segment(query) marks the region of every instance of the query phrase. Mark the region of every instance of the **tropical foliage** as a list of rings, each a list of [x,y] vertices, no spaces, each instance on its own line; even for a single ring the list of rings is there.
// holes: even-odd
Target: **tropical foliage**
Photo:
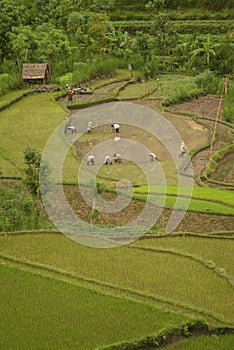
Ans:
[[[135,70],[140,69],[144,78],[154,77],[158,69],[170,70],[174,69],[201,70],[208,68],[222,74],[233,74],[233,58],[229,51],[233,48],[233,39],[227,32],[215,39],[208,33],[205,38],[200,30],[193,30],[193,34],[178,36],[178,28],[172,24],[169,15],[169,10],[183,6],[189,8],[193,6],[216,10],[227,6],[232,7],[232,2],[228,0],[222,3],[214,1],[187,1],[186,4],[168,0],[143,1],[141,5],[131,2],[120,0],[105,1],[71,0],[67,1],[57,0],[42,1],[32,0],[21,0],[16,3],[12,0],[2,0],[0,7],[0,33],[1,37],[0,50],[0,89],[5,90],[19,84],[21,71],[23,62],[48,62],[54,80],[63,74],[69,72],[87,72],[87,67],[94,66],[98,56],[103,62],[112,60],[117,67],[126,66],[130,62]],[[117,7],[123,7],[123,11],[127,10],[131,5],[133,15],[137,7],[150,16],[148,29],[141,28],[133,32],[118,25],[115,20],[109,21]],[[80,63],[87,65],[77,68]],[[89,78],[91,73],[85,77],[85,79]],[[105,72],[104,66],[101,73]],[[83,78],[84,74],[77,78]],[[113,61],[116,58],[121,59]]]

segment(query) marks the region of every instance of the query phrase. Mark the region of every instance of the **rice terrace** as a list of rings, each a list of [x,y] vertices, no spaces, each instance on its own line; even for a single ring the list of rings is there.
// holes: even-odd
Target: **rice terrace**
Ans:
[[[125,0],[80,2],[47,1],[45,8],[33,0],[34,7],[22,0],[18,6],[24,24],[15,23],[16,27],[6,26],[0,31],[4,40],[0,47],[0,274],[1,278],[0,301],[0,349],[9,350],[47,349],[52,350],[154,350],[158,349],[203,350],[234,350],[234,154],[233,131],[234,111],[233,58],[224,54],[233,48],[233,4],[227,0],[224,7],[216,1],[191,1],[185,6],[182,1],[156,1],[139,3]],[[16,16],[5,20],[6,24],[18,18],[11,1],[3,0],[2,11]],[[176,40],[174,47],[170,35]],[[41,36],[34,31],[40,29]],[[46,33],[47,28],[53,41]]]

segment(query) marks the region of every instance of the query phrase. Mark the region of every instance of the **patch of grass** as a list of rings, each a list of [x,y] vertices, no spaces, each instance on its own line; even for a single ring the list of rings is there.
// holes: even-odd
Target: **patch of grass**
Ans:
[[[215,350],[232,350],[233,348],[234,340],[234,336],[233,334],[229,334],[218,336],[214,334],[210,336],[206,335],[197,336],[190,339],[184,339],[178,343],[171,346],[167,347],[168,350],[192,350],[196,349]]]
[[[148,80],[148,81],[141,83],[142,82],[127,85],[124,89],[120,91],[119,96],[120,99],[136,99],[144,97],[142,96],[149,95],[156,87],[157,89],[157,81],[153,80]]]
[[[229,157],[225,159],[225,162],[220,163],[215,173],[212,177],[212,180],[220,181],[225,183],[230,182],[230,184],[233,178],[233,166],[234,160],[233,162],[233,157]]]
[[[19,90],[13,90],[2,95],[1,96],[0,104],[0,108],[8,104],[14,100],[21,97],[22,96],[27,93],[33,90],[31,89],[23,89]]]
[[[95,105],[102,104],[114,101],[117,99],[113,96],[109,96],[98,99],[91,99],[82,101],[75,103],[70,104],[66,107],[71,110],[74,109],[80,109],[89,107]]]
[[[196,89],[195,78],[192,76],[181,75],[173,74],[160,74],[158,77],[158,83],[160,87],[160,90],[155,92],[156,93],[150,96],[154,98],[158,96],[163,97],[165,96],[169,98],[180,96],[183,91],[193,90]]]
[[[1,112],[0,123],[1,134],[0,145],[0,155],[2,153],[7,154],[10,160],[20,168],[23,166],[23,152],[28,146],[43,149],[50,135],[56,127],[60,124],[64,117],[64,112],[60,106],[54,100],[52,95],[48,93],[44,93],[42,94],[36,94],[21,100],[7,109]],[[7,176],[8,170],[3,167],[2,170]],[[15,175],[20,175],[20,172],[15,169],[16,171]],[[11,164],[9,167],[9,172],[13,169]],[[5,162],[1,165],[6,165]]]
[[[98,280],[105,283],[110,283],[123,288],[129,288],[133,290],[158,296],[188,305],[219,314],[224,319],[233,319],[233,311],[231,307],[233,298],[233,291],[231,285],[224,279],[198,262],[192,260],[185,257],[163,252],[147,251],[123,247],[112,249],[96,249],[80,245],[68,239],[61,235],[38,235],[28,235],[8,237],[0,237],[1,243],[1,251],[3,254],[12,255],[17,258],[41,263],[72,272],[87,278]]]
[[[158,78],[158,82],[160,89],[159,91],[156,91],[156,96],[154,95],[150,96],[152,97],[157,97],[158,95],[163,97],[165,96],[169,98],[171,97],[175,97],[181,95],[181,91],[190,90],[194,90],[196,87],[195,81],[193,76],[189,76],[177,74],[161,74],[156,78]]]
[[[5,349],[37,349],[41,348],[58,349],[82,349],[86,350],[105,345],[122,340],[128,340],[154,332],[165,327],[169,324],[175,324],[182,321],[182,316],[163,311],[148,305],[123,298],[118,298],[98,293],[94,290],[85,288],[78,285],[73,285],[55,279],[32,274],[32,273],[0,265],[0,274],[1,280],[4,285],[0,292],[1,305],[0,310],[1,314],[0,325],[0,348]]]
[[[234,197],[232,192],[230,191],[204,187],[196,187],[194,186],[192,190],[192,197],[193,199],[211,201],[219,203],[222,203],[230,206],[234,206]],[[135,188],[134,191],[136,193],[144,194],[148,193],[153,194],[165,194],[165,193],[169,196],[177,196],[178,194],[178,187],[176,186],[165,186],[167,187],[160,186],[156,185],[158,186],[144,186]],[[187,194],[189,189],[185,187],[185,188],[181,187],[180,190],[180,195],[186,195]]]
[[[196,90],[197,88],[195,82],[195,78],[192,76],[188,76],[180,74],[160,74],[154,79],[148,80],[142,83],[141,82],[134,84],[128,85],[125,89],[121,91],[119,95],[120,99],[127,99],[140,98],[145,95],[147,95],[147,99],[161,99],[166,97],[170,99],[171,98],[177,98],[187,94],[191,90]]]
[[[203,172],[203,176],[207,177],[205,178],[211,177],[214,172],[218,169],[219,165],[219,164],[225,156],[230,154],[231,156],[234,152],[234,145],[233,143],[226,146],[220,150],[215,152],[211,157],[207,164],[205,169]]]
[[[231,208],[222,204],[217,203],[213,203],[209,201],[195,200],[191,198],[188,209],[190,211],[202,213],[222,214],[225,215],[234,215],[234,208]],[[166,196],[166,198],[163,197],[165,196],[149,195],[148,197],[148,201],[152,203],[156,203],[156,205],[164,205],[164,201],[166,206],[171,207],[175,207],[175,205],[177,209],[187,209],[188,201],[186,198],[180,197],[174,197]],[[134,194],[134,198],[142,201],[146,201],[147,197],[147,195],[141,194]]]
[[[208,201],[194,200],[192,199],[189,205],[188,211],[189,210],[194,212],[207,213],[229,215],[234,215],[234,208],[231,208],[227,206],[219,204],[220,203],[213,203]],[[186,206],[182,203],[185,202],[186,205],[186,200],[180,198],[177,207],[182,209]],[[168,198],[168,205],[170,206],[174,206],[174,199],[172,198]]]
[[[20,175],[20,172],[17,166],[12,163],[10,158],[4,151],[4,154],[3,155],[0,148],[0,169],[2,169],[2,173],[1,176],[4,177],[12,177],[10,178],[18,177],[19,179]]]

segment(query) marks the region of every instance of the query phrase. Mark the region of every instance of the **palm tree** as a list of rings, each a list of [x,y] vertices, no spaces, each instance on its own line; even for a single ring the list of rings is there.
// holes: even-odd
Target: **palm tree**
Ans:
[[[210,34],[207,34],[207,37],[206,42],[204,42],[202,47],[196,49],[190,52],[190,56],[191,55],[195,56],[201,54],[205,55],[206,59],[206,62],[209,67],[210,61],[210,57],[211,53],[214,57],[216,54],[216,53],[214,49],[221,45],[218,43],[211,44]]]

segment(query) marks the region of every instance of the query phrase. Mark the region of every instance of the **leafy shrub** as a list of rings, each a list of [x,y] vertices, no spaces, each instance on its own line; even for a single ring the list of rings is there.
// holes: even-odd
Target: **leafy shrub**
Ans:
[[[69,72],[61,76],[56,79],[56,83],[60,85],[65,87],[67,83],[68,84],[71,84],[72,82],[73,77],[73,73],[71,72]]]
[[[199,88],[205,91],[206,93],[211,94],[221,94],[222,92],[223,85],[222,80],[214,75],[214,73],[209,70],[206,70],[195,77],[195,82],[198,87]]]
[[[36,202],[31,198],[25,195],[22,191],[20,185],[16,185],[12,190],[8,188],[2,184],[0,184],[0,232],[6,232],[33,229],[41,227],[41,228],[45,227],[45,223],[43,219],[39,215],[38,208]]]
[[[2,73],[4,74],[0,74],[0,95],[4,93],[13,88],[20,87],[20,82],[18,76],[14,75],[11,75],[7,73]]]
[[[156,58],[155,58],[150,61],[146,62],[142,70],[142,74],[145,79],[147,79],[154,78],[158,72],[159,66],[159,64]]]

